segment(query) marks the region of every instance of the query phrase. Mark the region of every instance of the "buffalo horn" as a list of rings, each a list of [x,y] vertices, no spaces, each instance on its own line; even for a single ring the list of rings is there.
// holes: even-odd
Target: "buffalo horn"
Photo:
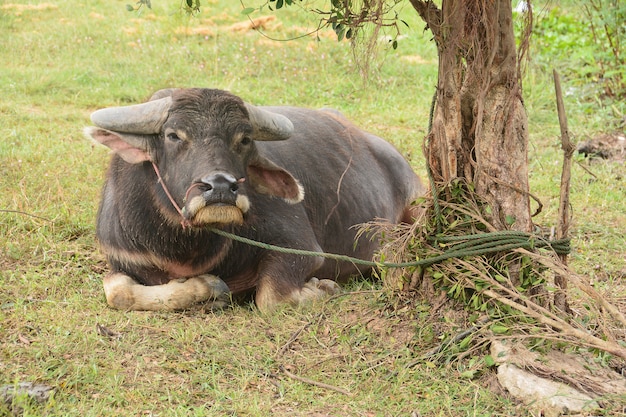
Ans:
[[[149,100],[152,101],[166,97],[172,96],[176,91],[181,90],[178,88],[165,88],[167,89],[162,89],[157,91],[151,96]]]
[[[152,134],[159,133],[161,127],[167,118],[172,101],[171,97],[165,97],[159,99],[140,104],[120,107],[112,107],[99,110],[91,114],[91,120],[96,126],[113,131],[119,132],[141,134]]]
[[[244,103],[248,111],[251,123],[256,131],[255,139],[258,140],[267,141],[284,140],[289,138],[293,132],[294,127],[291,121],[285,116],[262,109],[248,103]]]

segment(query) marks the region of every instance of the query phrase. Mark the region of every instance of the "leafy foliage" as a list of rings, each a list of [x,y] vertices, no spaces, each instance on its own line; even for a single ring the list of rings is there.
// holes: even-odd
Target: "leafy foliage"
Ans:
[[[138,0],[135,6],[128,4],[126,5],[126,9],[131,12],[136,11],[140,11],[142,8],[144,6],[151,10],[152,7],[151,0]]]
[[[608,100],[618,100],[626,97],[626,57],[623,50],[626,33],[626,3],[622,0],[593,0],[582,4],[585,19],[559,7],[552,8],[540,16],[534,27],[534,36],[535,46],[539,51],[539,63],[547,67],[554,66],[556,60],[561,63],[560,67],[566,76],[580,86],[594,84],[598,87],[596,94]],[[545,63],[541,61],[542,57],[551,59]]]
[[[447,293],[449,297],[459,301],[473,310],[488,313],[493,319],[512,314],[511,309],[506,306],[489,304],[482,295],[482,291],[493,286],[492,284],[503,285],[511,285],[509,289],[532,298],[545,283],[544,269],[538,267],[526,256],[503,250],[492,255],[484,255],[477,258],[467,256],[473,261],[465,263],[465,258],[459,260],[455,259],[434,264],[422,271],[414,271],[426,277],[431,277],[437,288]],[[403,249],[415,254],[415,259],[426,259],[440,254],[451,246],[459,247],[461,240],[448,240],[452,237],[460,237],[494,231],[494,227],[482,216],[490,211],[489,206],[476,195],[471,185],[460,180],[456,180],[441,190],[446,196],[446,201],[440,201],[440,209],[435,211],[434,206],[429,209],[423,219],[422,228]],[[459,280],[457,275],[474,277],[469,281]],[[484,270],[484,274],[476,274],[479,263]],[[406,276],[397,286],[405,287],[407,283]],[[469,239],[463,246],[472,249],[472,243]],[[415,281],[415,276],[408,281]]]
[[[191,15],[194,15],[200,13],[201,4],[200,0],[181,0],[179,8],[181,11]],[[136,11],[140,11],[143,6],[145,6],[151,10],[152,6],[151,0],[138,0],[135,6],[128,4],[126,5],[126,9],[131,12]]]
[[[626,98],[626,59],[624,47],[626,36],[626,1],[620,0],[590,0],[582,4],[589,20],[593,41],[597,47],[595,58],[599,66],[599,76],[603,82],[606,94],[610,97],[617,98]]]
[[[335,33],[338,41],[355,38],[357,33],[365,29],[368,25],[374,28],[374,33],[378,35],[380,28],[392,28],[393,35],[388,39],[392,49],[397,49],[400,32],[400,23],[409,28],[407,21],[401,19],[395,9],[402,0],[387,1],[383,0],[369,1],[345,0],[331,0],[328,9],[310,8],[305,11],[320,15],[320,28],[331,27]],[[266,5],[271,11],[281,9],[285,6],[302,5],[302,0],[269,0],[258,8],[250,7],[244,7],[242,14],[248,15],[256,11],[261,11]]]

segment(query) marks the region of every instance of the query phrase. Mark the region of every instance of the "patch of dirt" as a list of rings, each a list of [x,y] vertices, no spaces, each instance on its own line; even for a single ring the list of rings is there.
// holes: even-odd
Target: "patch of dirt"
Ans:
[[[18,15],[22,13],[20,12],[33,10],[37,11],[46,10],[58,9],[57,5],[49,3],[31,4],[22,4],[8,3],[10,4],[5,4],[0,7],[4,10],[13,10]]]
[[[431,60],[428,60],[424,58],[419,55],[405,55],[400,57],[401,60],[414,64],[421,65],[430,65],[436,63]]]
[[[254,30],[274,31],[281,26],[281,23],[277,21],[275,16],[262,16],[254,19],[250,19],[224,27],[219,26],[211,22],[207,25],[192,27],[186,26],[175,29],[175,33],[181,35],[186,35],[190,36],[195,35],[208,37],[212,37],[216,36],[219,30],[223,30],[231,32],[245,33]]]
[[[217,34],[214,27],[201,26],[197,27],[189,27],[182,27],[176,28],[174,32],[179,35],[185,35],[190,36],[194,35],[201,36],[213,37]]]
[[[277,17],[270,15],[266,16],[261,16],[257,18],[247,20],[234,24],[227,28],[227,30],[235,32],[246,32],[252,30],[260,29],[264,30],[266,29],[273,30],[281,24],[277,22],[275,22]]]
[[[626,135],[622,132],[614,132],[612,133],[603,133],[589,140],[580,143],[577,148],[577,152],[591,159],[596,159],[598,158],[623,163],[626,159]]]
[[[351,411],[348,406],[336,405],[329,405],[323,409],[315,410],[317,411],[307,410],[300,410],[296,407],[291,405],[285,405],[279,404],[271,408],[271,415],[282,416],[288,416],[286,415],[297,417],[328,417],[350,415]],[[367,416],[374,416],[374,413],[369,413],[361,410],[360,415]]]

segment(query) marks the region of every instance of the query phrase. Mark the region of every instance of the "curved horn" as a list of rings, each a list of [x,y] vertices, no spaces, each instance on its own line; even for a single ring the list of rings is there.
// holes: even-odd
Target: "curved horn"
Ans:
[[[172,101],[171,97],[166,97],[140,104],[120,107],[112,107],[99,110],[91,114],[91,121],[97,126],[106,129],[119,132],[142,134],[150,134],[159,133],[161,128],[167,117]]]
[[[248,103],[244,103],[249,114],[250,120],[257,133],[255,137],[256,140],[268,141],[283,140],[288,139],[294,131],[294,127],[291,121],[285,116],[262,109]]]
[[[165,88],[167,89],[162,89],[157,91],[150,97],[149,101],[152,101],[166,97],[172,96],[176,91],[180,90],[180,88]]]

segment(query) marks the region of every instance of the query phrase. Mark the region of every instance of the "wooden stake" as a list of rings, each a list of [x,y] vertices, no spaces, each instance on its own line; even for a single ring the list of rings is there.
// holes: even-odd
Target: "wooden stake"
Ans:
[[[560,188],[560,199],[558,219],[559,219],[556,235],[557,239],[567,238],[568,234],[570,217],[570,187],[572,159],[575,148],[570,139],[560,83],[560,77],[556,70],[553,70],[558,116],[561,134],[561,147],[564,153],[564,156]],[[571,312],[567,299],[567,277],[558,273],[555,277],[555,285],[562,290],[554,294],[554,301],[555,307],[566,313]],[[567,265],[567,255],[559,255],[564,265]]]

